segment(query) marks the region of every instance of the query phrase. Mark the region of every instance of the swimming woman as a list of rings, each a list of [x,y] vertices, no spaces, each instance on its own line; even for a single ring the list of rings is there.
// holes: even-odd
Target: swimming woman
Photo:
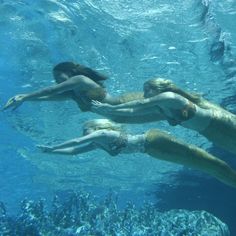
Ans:
[[[223,161],[217,158],[203,150],[193,145],[189,145],[160,130],[148,130],[145,134],[135,135],[128,134],[117,124],[106,119],[95,119],[97,120],[88,121],[83,127],[83,136],[65,142],[54,146],[47,146],[39,145],[38,147],[43,151],[49,153],[60,154],[75,155],[91,151],[97,149],[102,149],[112,156],[115,156],[122,153],[122,154],[145,153],[152,157],[162,160],[198,169],[216,178],[222,182],[233,187],[236,187],[236,172],[228,165]]]
[[[108,94],[103,83],[107,78],[107,77],[90,68],[86,67],[82,65],[71,62],[63,62],[56,65],[53,69],[53,74],[56,84],[27,94],[19,94],[9,99],[3,109],[7,109],[11,108],[15,109],[27,101],[53,101],[74,100],[78,105],[81,111],[91,111],[91,100],[97,100],[106,103],[114,105],[119,104],[137,99],[143,98],[143,92],[126,93],[120,96],[114,97]],[[118,122],[125,123],[139,123],[152,121],[157,119],[157,116],[153,117],[149,115],[145,117],[141,116],[132,118],[112,115],[109,117]]]
[[[97,102],[93,102],[92,110],[97,113],[106,116],[110,115],[135,117],[141,115],[141,114],[147,116],[156,114],[159,121],[161,116],[172,125],[180,125],[198,132],[217,145],[236,154],[236,116],[228,111],[206,100],[201,97],[183,90],[174,85],[172,81],[163,79],[152,79],[144,83],[144,95],[145,99],[140,99],[117,105],[110,105]]]

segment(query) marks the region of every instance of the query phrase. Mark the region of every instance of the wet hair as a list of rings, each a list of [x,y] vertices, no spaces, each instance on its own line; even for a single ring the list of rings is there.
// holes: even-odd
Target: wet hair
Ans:
[[[155,91],[157,95],[164,92],[173,92],[178,94],[182,96],[201,107],[203,107],[202,102],[202,97],[196,93],[188,92],[185,91],[176,86],[171,80],[160,78],[155,78],[150,80],[149,80],[144,83],[144,87],[146,85]]]
[[[90,78],[92,80],[102,86],[104,86],[103,85],[102,81],[106,80],[108,77],[88,67],[72,62],[63,62],[58,64],[53,68],[53,72],[61,72],[65,73],[68,77],[72,77],[78,75],[83,75]],[[56,78],[55,79],[56,81]]]
[[[91,129],[92,131],[103,130],[103,129],[108,130],[118,131],[122,131],[122,126],[116,123],[111,121],[108,119],[93,119],[95,120],[91,120],[84,123],[83,128],[83,135],[85,135],[89,134],[88,130]]]
[[[105,87],[102,82],[108,78],[104,75],[88,67],[72,62],[63,62],[58,64],[53,68],[53,73],[56,83],[61,83],[65,81],[69,78],[74,76],[81,75],[85,76],[92,80],[100,86],[99,88],[90,90],[89,91],[85,91],[83,95],[88,100],[86,101],[79,97],[75,95],[73,91],[68,91],[68,95],[69,93],[71,97],[76,102],[81,110],[82,111],[90,111],[91,109],[91,100],[96,100],[100,101],[104,99],[106,95],[105,88]],[[57,73],[62,73],[66,75],[65,77],[57,77]]]

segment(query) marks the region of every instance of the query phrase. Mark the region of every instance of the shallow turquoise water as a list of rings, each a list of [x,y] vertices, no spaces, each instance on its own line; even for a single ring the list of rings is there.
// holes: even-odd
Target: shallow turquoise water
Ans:
[[[56,63],[67,60],[73,60],[89,66],[107,74],[110,78],[106,85],[113,95],[120,94],[126,91],[141,90],[143,82],[149,78],[158,76],[171,79],[181,87],[200,93],[206,98],[222,105],[235,113],[235,82],[236,68],[235,57],[236,53],[235,46],[236,33],[234,25],[236,14],[236,6],[233,0],[213,2],[193,0],[183,1],[138,1],[131,3],[127,0],[117,1],[100,0],[70,1],[20,1],[16,3],[2,0],[0,7],[1,16],[0,85],[1,106],[10,96],[52,84],[51,69]],[[2,141],[0,145],[0,181],[1,185],[0,200],[6,203],[11,212],[16,212],[19,201],[25,197],[36,199],[43,197],[50,199],[56,190],[62,191],[70,189],[91,191],[100,196],[112,189],[120,194],[120,206],[127,200],[131,200],[138,205],[142,205],[142,200],[150,200],[159,204],[160,209],[185,208],[192,210],[209,210],[233,228],[235,203],[230,200],[236,196],[234,191],[200,173],[176,165],[155,160],[142,155],[123,156],[113,159],[101,151],[85,154],[75,158],[57,156],[53,157],[41,153],[35,148],[35,144],[57,142],[80,135],[82,122],[98,116],[90,113],[81,113],[71,101],[63,104],[49,103],[25,104],[16,111],[1,113],[0,137]],[[194,132],[178,127],[169,127],[164,123],[127,126],[128,130],[134,133],[142,132],[150,128],[158,127],[214,153],[231,163],[236,165],[231,155],[213,147],[207,140]],[[199,194],[191,196],[191,200],[185,202],[170,196],[174,194],[189,197],[189,191]],[[212,186],[207,192],[203,187]],[[219,194],[224,190],[227,194],[223,195]],[[220,207],[222,202],[225,208]]]

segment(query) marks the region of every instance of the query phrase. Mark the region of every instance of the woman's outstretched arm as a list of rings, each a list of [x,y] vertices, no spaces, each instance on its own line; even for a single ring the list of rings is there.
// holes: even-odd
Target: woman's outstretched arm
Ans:
[[[98,141],[102,139],[106,136],[107,136],[106,131],[98,130],[99,131],[94,131],[94,132],[85,136],[83,136],[79,138],[72,139],[57,145],[52,146],[40,145],[36,146],[41,149],[45,152],[49,152],[53,151],[57,149],[68,148],[72,148],[77,147],[82,144],[89,143],[96,141]]]
[[[150,109],[142,108],[117,108],[116,104],[115,106],[106,103],[102,103],[98,101],[93,101],[92,104],[91,110],[96,113],[106,116],[113,116],[126,117],[138,115],[145,115],[150,113]]]
[[[124,103],[116,105],[111,105],[107,104],[103,105],[103,104],[96,101],[92,101],[94,102],[92,103],[94,107],[98,107],[105,106],[111,110],[125,109],[129,108],[136,109],[142,109],[149,108],[155,106],[160,106],[158,105],[164,106],[165,104],[169,106],[175,106],[176,109],[181,107],[187,104],[185,104],[187,99],[179,95],[172,92],[165,92],[158,95],[148,98],[140,99]]]
[[[187,105],[188,101],[186,98],[172,92],[166,92],[161,94],[149,98],[136,100],[129,102],[117,105],[112,105],[95,101],[92,102],[92,111],[105,116],[113,115],[120,116],[135,116],[152,114],[159,115],[161,120],[165,117],[161,117],[162,111],[161,113],[161,108],[180,109],[181,109]]]
[[[92,143],[89,144],[81,147],[75,147],[63,148],[55,149],[47,153],[57,154],[70,155],[82,154],[83,153],[89,152],[93,150],[97,149],[96,145],[95,145]]]
[[[75,76],[59,84],[53,85],[37,91],[31,93],[25,94],[20,94],[10,98],[6,104],[3,109],[7,109],[11,107],[15,109],[19,106],[24,102],[26,101],[45,100],[50,100],[49,97],[54,96],[56,99],[56,95],[60,95],[64,96],[63,94],[64,92],[72,90],[79,86],[81,86],[87,83],[87,81],[91,82],[89,81],[91,80],[84,76]]]
[[[116,109],[136,108],[141,108],[155,106],[160,102],[164,101],[173,97],[174,93],[170,92],[166,92],[149,98],[145,98],[139,99],[124,103],[116,105],[110,105],[110,108],[115,110]],[[95,105],[96,105],[96,103],[92,104]]]

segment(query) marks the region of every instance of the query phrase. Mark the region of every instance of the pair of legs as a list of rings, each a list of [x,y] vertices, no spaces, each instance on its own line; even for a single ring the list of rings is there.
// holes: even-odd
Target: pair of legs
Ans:
[[[194,145],[189,145],[176,139],[172,136],[158,130],[149,130],[146,135],[146,142],[145,147],[146,153],[155,158],[183,165],[189,167],[193,168],[198,169],[216,178],[222,182],[226,184],[236,188],[236,171],[231,168],[228,164]]]

